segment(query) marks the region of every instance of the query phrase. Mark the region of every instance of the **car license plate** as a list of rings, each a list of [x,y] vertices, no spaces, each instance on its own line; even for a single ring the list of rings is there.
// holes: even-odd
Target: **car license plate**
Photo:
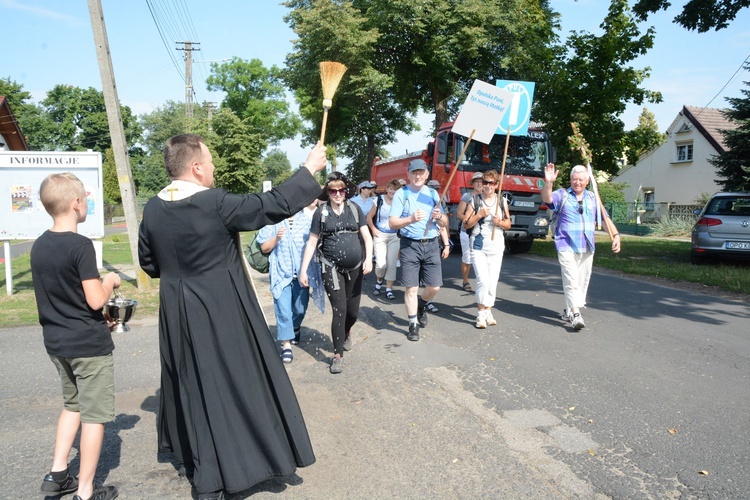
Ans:
[[[514,202],[513,200],[513,205],[519,207],[528,207],[533,208],[536,204],[532,201],[521,201],[515,200]]]
[[[730,242],[726,242],[726,249],[735,249],[750,250],[750,242],[734,242],[728,241]]]

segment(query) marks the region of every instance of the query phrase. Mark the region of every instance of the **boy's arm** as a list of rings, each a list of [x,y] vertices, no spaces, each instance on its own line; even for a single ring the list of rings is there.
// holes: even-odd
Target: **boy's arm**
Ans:
[[[113,289],[119,287],[121,283],[121,279],[119,275],[111,271],[100,280],[96,278],[82,281],[82,285],[87,303],[93,310],[100,310],[106,305],[112,293]]]

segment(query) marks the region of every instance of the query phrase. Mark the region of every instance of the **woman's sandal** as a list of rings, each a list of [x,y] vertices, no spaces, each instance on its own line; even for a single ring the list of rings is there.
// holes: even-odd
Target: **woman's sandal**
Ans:
[[[472,290],[472,288],[469,282],[465,282],[464,284],[463,282],[463,289],[468,292],[471,292]]]
[[[393,300],[395,299],[395,295],[394,294],[391,290],[387,290],[386,293],[386,298],[389,300]]]
[[[293,354],[291,349],[283,349],[281,355],[281,359],[283,363],[287,364],[292,363],[293,359]]]

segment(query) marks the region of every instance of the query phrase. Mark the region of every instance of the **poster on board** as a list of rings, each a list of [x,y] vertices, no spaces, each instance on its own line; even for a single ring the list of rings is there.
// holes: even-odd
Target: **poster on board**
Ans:
[[[87,219],[77,227],[79,233],[90,238],[102,238],[104,234],[104,213],[102,167],[101,152],[44,152],[22,151],[0,151],[0,240],[35,239],[52,226],[52,218],[45,210],[39,197],[39,187],[46,176],[54,173],[73,172],[83,183],[87,192],[88,212]]]

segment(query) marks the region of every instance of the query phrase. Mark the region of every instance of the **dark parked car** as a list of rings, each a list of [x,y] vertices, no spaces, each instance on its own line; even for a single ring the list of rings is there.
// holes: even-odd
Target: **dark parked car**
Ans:
[[[715,193],[710,199],[702,211],[696,211],[700,218],[692,228],[691,263],[699,264],[707,257],[719,257],[750,258],[750,192]]]

